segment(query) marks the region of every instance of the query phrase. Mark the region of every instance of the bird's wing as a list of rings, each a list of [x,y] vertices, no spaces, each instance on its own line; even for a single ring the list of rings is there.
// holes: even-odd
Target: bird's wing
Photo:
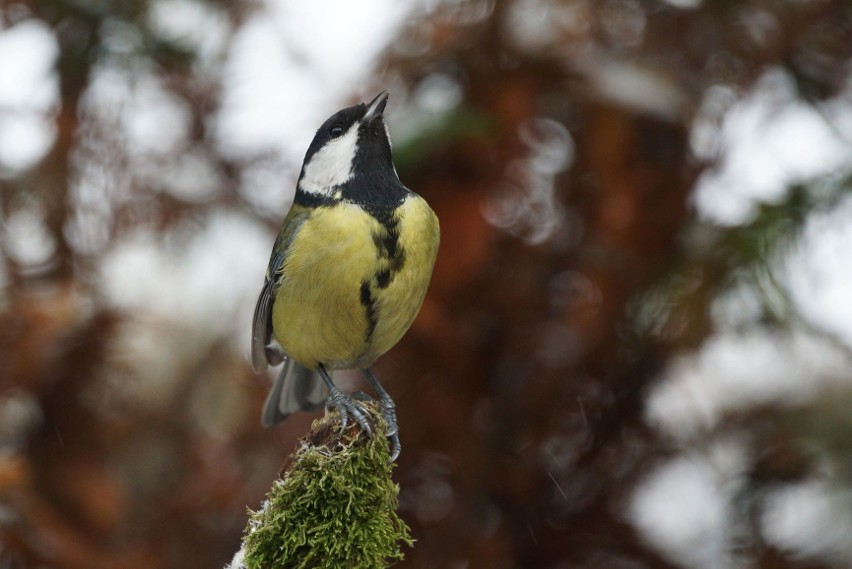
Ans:
[[[271,365],[277,365],[283,361],[283,355],[276,349],[271,347],[272,325],[271,317],[272,303],[277,286],[278,276],[284,261],[284,254],[280,252],[274,252],[270,260],[263,285],[254,312],[252,331],[251,359],[254,370],[259,373],[264,371]]]

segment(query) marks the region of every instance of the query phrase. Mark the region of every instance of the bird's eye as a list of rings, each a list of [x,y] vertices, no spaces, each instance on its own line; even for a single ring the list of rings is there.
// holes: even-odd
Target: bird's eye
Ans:
[[[344,130],[341,126],[335,125],[329,129],[329,133],[332,138],[337,138],[343,135],[344,131]]]

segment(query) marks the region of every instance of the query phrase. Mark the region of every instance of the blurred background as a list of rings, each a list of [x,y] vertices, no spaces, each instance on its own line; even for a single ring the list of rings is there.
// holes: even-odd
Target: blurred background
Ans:
[[[299,415],[277,430],[262,430],[258,415],[271,378],[253,374],[247,361],[251,315],[277,227],[289,206],[305,149],[318,125],[337,109],[391,89],[388,117],[400,179],[430,202],[441,219],[443,239],[430,293],[412,330],[375,368],[398,404],[403,447],[397,470],[401,510],[417,541],[400,567],[596,569],[843,568],[852,564],[852,4],[839,0],[454,0],[297,2],[285,0],[5,0],[0,15],[0,568],[221,568],[238,549],[248,507],[256,508],[313,416]],[[337,374],[345,389],[364,388],[358,375]]]

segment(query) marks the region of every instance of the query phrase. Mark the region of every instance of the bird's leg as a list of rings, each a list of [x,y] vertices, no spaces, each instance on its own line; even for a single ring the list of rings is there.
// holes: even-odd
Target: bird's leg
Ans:
[[[395,408],[395,404],[389,394],[387,393],[378,380],[369,369],[364,369],[363,372],[369,381],[378,396],[381,410],[388,427],[387,437],[391,439],[392,447],[391,462],[395,461],[401,451],[401,445],[398,433],[398,425]]]
[[[346,428],[350,414],[366,434],[370,438],[373,433],[372,428],[365,412],[357,402],[353,400],[339,389],[333,382],[330,375],[323,365],[319,364],[318,369],[320,375],[330,391],[329,397],[326,403],[327,408],[330,406],[336,409],[341,416],[342,427]]]

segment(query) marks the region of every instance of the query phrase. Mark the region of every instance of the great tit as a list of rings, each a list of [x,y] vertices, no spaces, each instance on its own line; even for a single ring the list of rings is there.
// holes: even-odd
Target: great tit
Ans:
[[[368,104],[363,103],[340,110],[322,124],[306,152],[293,203],[274,244],[263,285],[254,312],[251,356],[254,369],[259,373],[271,366],[284,363],[267,399],[262,416],[263,425],[275,426],[297,410],[314,410],[325,404],[338,410],[345,426],[351,416],[369,436],[373,432],[361,403],[342,392],[332,381],[330,370],[360,368],[376,391],[392,443],[392,461],[399,455],[400,447],[394,402],[368,368],[398,342],[411,325],[423,302],[436,258],[440,237],[438,219],[424,199],[401,184],[393,162],[389,135],[383,116],[389,92],[383,91]]]

